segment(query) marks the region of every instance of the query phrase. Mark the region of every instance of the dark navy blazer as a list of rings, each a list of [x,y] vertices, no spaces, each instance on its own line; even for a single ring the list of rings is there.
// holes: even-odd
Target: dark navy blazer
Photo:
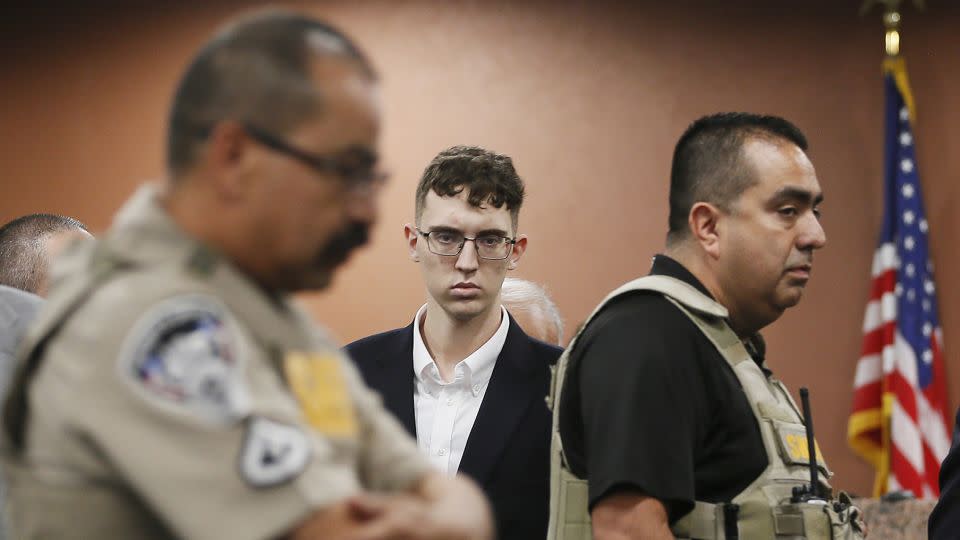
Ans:
[[[469,435],[458,471],[472,478],[480,485],[491,502],[496,520],[497,536],[500,540],[540,540],[546,537],[549,500],[549,460],[551,417],[545,403],[550,380],[550,366],[556,362],[563,349],[529,338],[511,316],[506,340],[496,363],[475,422]],[[416,436],[414,404],[413,323],[407,327],[367,337],[349,344],[346,348],[368,385],[381,394],[385,407],[397,417],[411,435]]]

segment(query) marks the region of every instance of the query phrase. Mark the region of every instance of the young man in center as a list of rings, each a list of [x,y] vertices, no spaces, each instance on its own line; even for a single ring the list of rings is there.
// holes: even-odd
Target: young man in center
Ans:
[[[492,503],[500,540],[525,540],[545,537],[548,509],[550,416],[545,404],[551,369],[562,350],[527,336],[501,304],[501,288],[507,271],[516,268],[528,244],[526,236],[516,234],[525,188],[509,157],[476,147],[456,146],[440,152],[426,168],[416,191],[415,224],[403,227],[412,260],[420,265],[429,297],[409,326],[365,338],[346,347],[370,386],[381,393],[386,406],[417,439],[420,448],[438,468],[450,474],[463,473],[479,483]]]

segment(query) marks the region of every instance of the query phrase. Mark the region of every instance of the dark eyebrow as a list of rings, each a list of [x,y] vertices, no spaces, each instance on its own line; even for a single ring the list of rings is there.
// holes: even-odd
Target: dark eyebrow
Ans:
[[[463,235],[463,232],[455,228],[447,226],[438,225],[438,226],[429,227],[429,233],[441,232],[454,233]]]
[[[806,189],[791,186],[787,186],[777,191],[770,199],[772,205],[776,205],[788,201],[798,201],[808,205],[817,206],[823,202],[824,198],[823,193],[814,193]]]
[[[430,227],[430,232],[444,232],[460,234],[465,236],[464,232],[458,229],[449,226],[437,225],[439,226]],[[478,232],[476,236],[496,235],[501,237],[510,238],[507,232],[500,229],[486,229]]]
[[[486,229],[488,230],[483,230],[477,233],[477,236],[495,235],[498,236],[509,238],[509,236],[507,232],[503,230],[499,229]]]

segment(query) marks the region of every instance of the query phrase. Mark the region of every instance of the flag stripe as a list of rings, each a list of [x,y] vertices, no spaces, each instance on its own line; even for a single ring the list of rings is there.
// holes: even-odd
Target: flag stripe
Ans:
[[[862,357],[858,363],[855,376],[854,387],[859,390],[862,387],[876,384],[882,378],[881,357],[878,353]],[[879,387],[876,387],[876,391],[879,391]]]

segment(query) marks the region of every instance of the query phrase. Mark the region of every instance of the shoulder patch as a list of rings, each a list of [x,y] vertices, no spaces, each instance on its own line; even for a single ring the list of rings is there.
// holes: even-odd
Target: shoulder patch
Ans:
[[[245,436],[239,464],[241,476],[250,485],[257,488],[271,487],[285,483],[296,477],[306,468],[311,456],[309,441],[305,433],[295,426],[262,417],[252,417],[249,421]]]
[[[121,378],[129,383],[137,394],[156,405],[189,414],[210,423],[223,425],[233,423],[245,417],[251,409],[250,399],[243,376],[243,354],[240,330],[224,306],[213,297],[202,295],[188,295],[171,298],[155,305],[136,322],[121,350],[119,366]]]

